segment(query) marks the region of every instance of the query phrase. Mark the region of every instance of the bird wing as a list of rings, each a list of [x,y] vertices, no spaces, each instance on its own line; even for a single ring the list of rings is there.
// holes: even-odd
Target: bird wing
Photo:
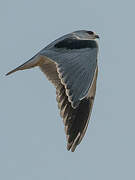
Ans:
[[[65,127],[65,131],[67,139],[67,149],[72,151],[73,152],[78,144],[80,143],[85,134],[89,121],[91,113],[95,95],[96,89],[96,83],[98,71],[98,69],[97,67],[94,74],[94,78],[90,89],[89,90],[88,96],[81,100],[80,103],[77,108],[73,108],[68,100],[68,97],[67,97],[64,85],[59,88],[56,89],[57,98],[58,106],[60,110],[60,114],[63,119],[63,120]]]
[[[71,102],[72,107],[75,108],[79,105],[81,99],[82,99],[87,96],[90,86],[91,86],[97,64],[97,48],[92,48],[94,49],[88,48],[82,48],[84,49],[67,50],[61,49],[63,50],[55,50],[49,49],[42,51],[38,54],[49,59],[56,64],[57,71],[62,84],[64,85],[69,102]]]
[[[54,62],[47,59],[45,59],[44,64],[43,62],[40,66],[40,69],[44,72],[48,79],[49,80],[53,83],[56,88],[56,93],[57,97],[56,98],[58,103],[58,107],[60,110],[60,114],[63,119],[63,120],[65,127],[65,131],[67,139],[67,149],[73,151],[74,151],[76,147],[81,141],[85,133],[87,128],[94,99],[96,89],[97,69],[97,67],[95,71],[93,81],[90,89],[89,90],[88,96],[81,100],[79,104],[76,108],[73,108],[70,101],[69,102],[68,97],[66,93],[66,89],[64,85],[61,82],[61,80],[57,71],[57,66]]]

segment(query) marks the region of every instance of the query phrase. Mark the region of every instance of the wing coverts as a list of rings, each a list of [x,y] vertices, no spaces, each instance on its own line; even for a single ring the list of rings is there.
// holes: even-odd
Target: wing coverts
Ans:
[[[87,94],[93,79],[95,70],[97,65],[97,58],[96,60],[97,54],[97,49],[95,48],[93,49],[87,48],[83,49],[77,50],[72,50],[72,52],[68,52],[64,50],[61,50],[61,52],[59,52],[56,50],[49,50],[47,49],[40,53],[43,56],[45,56],[55,63],[57,67],[57,70],[59,74],[59,78],[60,78],[63,85],[65,86],[67,95],[69,100],[74,108],[76,108],[78,105],[81,99],[83,99]]]

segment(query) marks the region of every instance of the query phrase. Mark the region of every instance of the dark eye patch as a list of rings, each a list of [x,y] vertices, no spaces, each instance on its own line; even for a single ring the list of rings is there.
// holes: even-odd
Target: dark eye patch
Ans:
[[[94,33],[95,32],[89,31],[87,31],[88,34],[93,35]]]
[[[91,48],[97,48],[97,45],[95,41],[91,40],[83,40],[73,39],[67,38],[55,44],[55,48],[59,48],[72,49],[76,49]]]

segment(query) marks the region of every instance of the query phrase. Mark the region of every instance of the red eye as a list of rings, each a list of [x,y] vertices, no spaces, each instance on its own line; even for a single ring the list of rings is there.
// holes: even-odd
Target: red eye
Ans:
[[[94,33],[95,32],[89,31],[87,31],[88,34],[93,35]]]

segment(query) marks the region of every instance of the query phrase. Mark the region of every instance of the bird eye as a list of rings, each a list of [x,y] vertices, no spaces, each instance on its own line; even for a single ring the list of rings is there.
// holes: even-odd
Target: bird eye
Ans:
[[[95,32],[89,31],[87,31],[88,34],[93,35],[94,33]]]

